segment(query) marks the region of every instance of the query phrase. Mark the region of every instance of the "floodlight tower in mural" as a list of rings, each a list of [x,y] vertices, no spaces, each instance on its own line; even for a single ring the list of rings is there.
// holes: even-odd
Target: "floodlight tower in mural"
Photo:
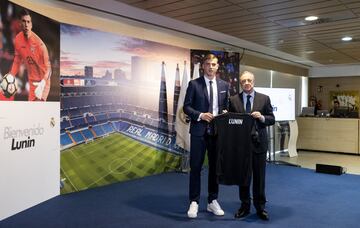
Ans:
[[[180,91],[180,77],[179,64],[177,64],[175,79],[174,90],[173,108],[173,124],[172,131],[175,132],[175,126],[176,116],[178,104],[179,97]]]
[[[168,132],[168,114],[167,99],[167,95],[165,71],[165,63],[163,60],[162,65],[161,80],[160,84],[160,88],[159,107],[159,112],[158,110],[159,116],[159,129],[166,130],[164,131]]]

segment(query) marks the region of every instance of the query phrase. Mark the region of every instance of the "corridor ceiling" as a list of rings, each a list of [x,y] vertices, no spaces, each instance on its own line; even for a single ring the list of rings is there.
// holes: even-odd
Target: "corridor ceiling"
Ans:
[[[242,39],[319,63],[324,65],[341,64],[360,64],[360,0],[215,0],[115,0],[120,2],[158,14]],[[317,20],[308,22],[304,19],[309,16],[318,16]],[[351,41],[341,41],[344,36],[352,37]]]

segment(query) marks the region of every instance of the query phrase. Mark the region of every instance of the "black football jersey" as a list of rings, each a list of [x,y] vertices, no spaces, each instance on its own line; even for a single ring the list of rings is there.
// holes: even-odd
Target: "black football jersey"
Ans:
[[[256,125],[254,118],[248,114],[232,113],[229,112],[215,117],[213,122],[214,126],[214,132],[216,139],[217,165],[217,174],[219,183],[226,185],[247,185],[250,183],[251,175],[251,162],[253,146],[256,139]]]

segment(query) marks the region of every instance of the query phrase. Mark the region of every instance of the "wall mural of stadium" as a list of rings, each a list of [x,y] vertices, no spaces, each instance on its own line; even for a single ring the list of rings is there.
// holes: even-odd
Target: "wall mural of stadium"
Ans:
[[[190,50],[158,43],[84,28],[65,24],[61,24],[61,54],[60,58],[61,110],[61,193],[67,193],[105,185],[116,182],[179,169],[181,161],[181,149],[175,146],[175,116],[180,89],[180,81],[183,74],[189,72],[189,66]]]

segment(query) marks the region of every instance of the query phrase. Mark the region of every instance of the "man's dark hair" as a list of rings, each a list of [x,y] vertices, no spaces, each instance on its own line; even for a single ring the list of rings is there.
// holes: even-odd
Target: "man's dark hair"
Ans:
[[[24,9],[22,9],[19,13],[19,19],[20,19],[24,16],[25,16],[29,15],[30,17],[30,14],[28,10]]]
[[[340,105],[339,101],[337,99],[336,101],[335,99],[334,104],[336,104]]]

